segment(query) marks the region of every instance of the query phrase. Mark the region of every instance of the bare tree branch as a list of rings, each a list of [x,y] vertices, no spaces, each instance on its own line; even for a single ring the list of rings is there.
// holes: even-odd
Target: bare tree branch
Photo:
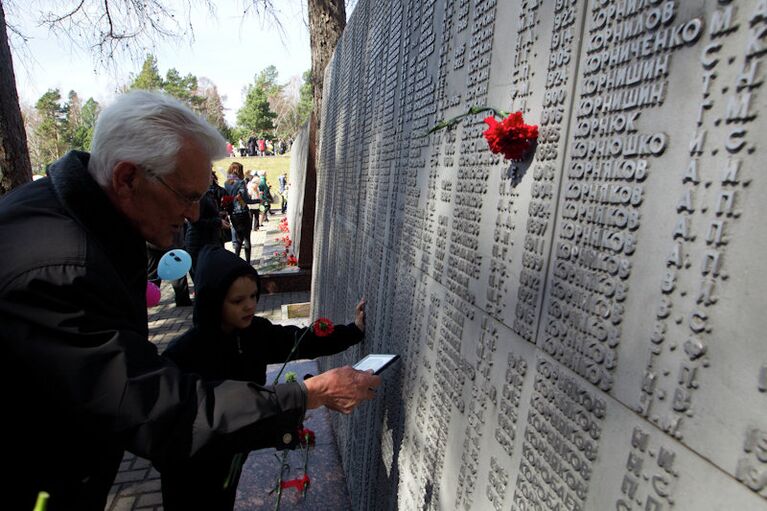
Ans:
[[[70,6],[64,13],[41,0],[36,0],[41,8],[40,23],[56,36],[66,40],[73,46],[90,52],[99,64],[106,68],[114,67],[119,56],[127,56],[133,61],[138,61],[155,48],[159,42],[171,39],[194,39],[194,28],[191,21],[194,4],[202,5],[215,17],[214,0],[183,0],[169,7],[163,0],[75,0],[67,2]]]
[[[81,0],[79,4],[70,12],[66,14],[60,16],[56,18],[48,17],[45,21],[45,23],[59,23],[73,16],[84,6],[85,0]]]
[[[267,23],[274,27],[279,35],[281,43],[285,46],[287,34],[281,22],[279,12],[271,0],[243,0],[244,4],[243,16],[241,22],[241,27],[249,15],[252,15],[264,23]]]

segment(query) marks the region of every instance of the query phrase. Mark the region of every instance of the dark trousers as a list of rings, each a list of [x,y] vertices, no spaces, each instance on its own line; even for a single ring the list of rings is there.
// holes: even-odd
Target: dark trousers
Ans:
[[[251,261],[250,257],[251,255],[250,226],[250,223],[249,221],[247,230],[239,231],[235,229],[234,224],[231,228],[233,250],[238,258],[242,250],[244,247],[245,259],[250,265]]]

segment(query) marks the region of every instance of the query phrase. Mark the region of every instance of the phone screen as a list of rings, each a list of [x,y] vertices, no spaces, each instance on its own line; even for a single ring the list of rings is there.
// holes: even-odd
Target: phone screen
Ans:
[[[399,355],[389,354],[370,354],[365,357],[356,363],[353,368],[362,371],[373,370],[374,374],[378,374],[400,357]]]

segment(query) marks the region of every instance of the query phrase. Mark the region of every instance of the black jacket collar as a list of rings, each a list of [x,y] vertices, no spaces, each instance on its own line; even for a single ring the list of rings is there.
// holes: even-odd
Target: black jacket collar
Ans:
[[[79,151],[71,151],[49,167],[48,173],[54,192],[65,209],[91,235],[91,239],[100,244],[103,250],[119,269],[132,269],[140,265],[145,274],[146,268],[146,246],[142,237],[123,215],[117,211],[104,191],[87,171],[90,154]],[[133,280],[124,275],[126,281]]]

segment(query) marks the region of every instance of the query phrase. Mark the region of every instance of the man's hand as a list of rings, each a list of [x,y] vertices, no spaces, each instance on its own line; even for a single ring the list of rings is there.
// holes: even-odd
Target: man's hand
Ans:
[[[308,392],[307,409],[313,409],[323,405],[331,409],[348,415],[354,408],[364,400],[372,400],[375,396],[375,389],[381,384],[381,378],[369,372],[358,371],[348,366],[332,369],[317,376],[304,380]]]
[[[357,305],[355,309],[355,324],[360,331],[365,332],[365,311],[366,301],[363,297]]]

